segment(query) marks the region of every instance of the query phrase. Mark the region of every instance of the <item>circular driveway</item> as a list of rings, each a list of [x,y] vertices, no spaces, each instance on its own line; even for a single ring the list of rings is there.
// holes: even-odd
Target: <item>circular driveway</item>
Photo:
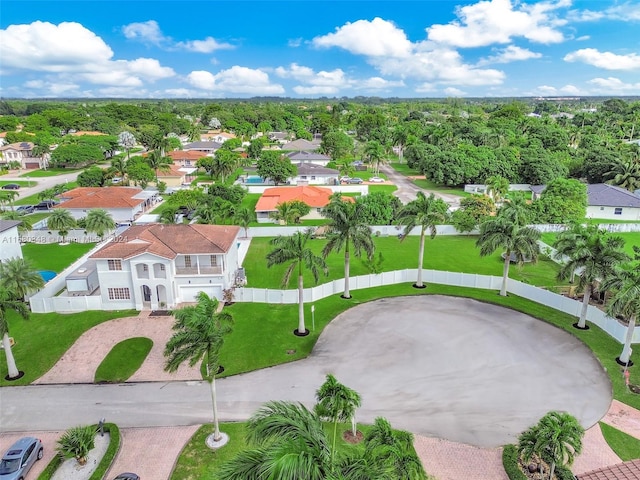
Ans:
[[[369,422],[378,416],[384,416],[396,427],[427,436],[434,436],[481,447],[494,447],[515,441],[519,433],[535,423],[548,411],[559,410],[572,413],[586,429],[602,418],[608,410],[612,397],[609,379],[598,361],[585,345],[567,332],[529,316],[509,309],[464,298],[431,295],[427,296],[387,298],[360,305],[341,314],[326,327],[309,358],[293,363],[221,380],[219,392],[231,401],[280,399],[314,403],[313,395],[327,373],[333,373],[339,381],[362,394],[362,406],[358,411],[358,420]]]

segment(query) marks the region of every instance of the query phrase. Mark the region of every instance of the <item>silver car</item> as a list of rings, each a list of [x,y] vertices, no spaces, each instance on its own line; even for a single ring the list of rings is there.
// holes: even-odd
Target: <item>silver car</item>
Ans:
[[[40,439],[32,437],[23,437],[11,446],[4,455],[0,461],[0,480],[23,480],[36,461],[41,459],[43,455],[43,447]]]

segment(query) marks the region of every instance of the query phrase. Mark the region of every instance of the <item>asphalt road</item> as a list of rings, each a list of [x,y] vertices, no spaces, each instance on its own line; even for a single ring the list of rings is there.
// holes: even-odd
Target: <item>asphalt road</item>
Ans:
[[[589,349],[573,336],[555,327],[518,312],[468,299],[434,296],[383,299],[360,305],[340,315],[327,326],[310,357],[304,360],[217,380],[218,406],[221,420],[245,420],[263,403],[270,400],[300,401],[312,407],[316,390],[329,372],[362,395],[363,403],[357,414],[359,421],[372,422],[378,415],[387,418],[393,426],[427,436],[434,436],[481,447],[495,447],[515,441],[518,434],[536,422],[550,410],[569,411],[587,428],[605,416],[611,401],[611,387],[608,377]],[[48,430],[62,430],[78,424],[93,423],[103,417],[124,428],[200,424],[211,421],[211,402],[208,384],[201,382],[152,382],[120,385],[70,385],[7,387],[0,389],[0,432]]]
[[[19,176],[29,172],[29,170],[21,170],[19,171],[12,171],[8,174],[1,177],[2,181],[18,180],[26,182],[30,180],[33,184],[31,187],[23,186],[18,190],[18,195],[15,200],[39,193],[58,184],[61,184],[75,181],[80,172],[80,171],[48,177],[31,177],[28,179],[24,176]]]
[[[397,172],[391,167],[387,165],[381,165],[380,169],[388,178],[392,182],[398,187],[394,193],[402,202],[404,204],[408,203],[416,198],[417,192],[421,191],[427,195],[432,193],[438,198],[445,200],[450,206],[455,208],[459,206],[460,201],[462,197],[445,193],[423,189],[415,185],[415,183],[404,175]]]

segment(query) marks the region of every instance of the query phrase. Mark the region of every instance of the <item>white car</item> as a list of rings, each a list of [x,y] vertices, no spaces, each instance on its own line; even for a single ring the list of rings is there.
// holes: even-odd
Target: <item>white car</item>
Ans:
[[[385,179],[376,176],[369,178],[369,182],[376,183],[384,183],[385,181]]]
[[[341,183],[345,183],[349,181],[350,177],[348,176],[341,176],[339,179],[339,180]]]

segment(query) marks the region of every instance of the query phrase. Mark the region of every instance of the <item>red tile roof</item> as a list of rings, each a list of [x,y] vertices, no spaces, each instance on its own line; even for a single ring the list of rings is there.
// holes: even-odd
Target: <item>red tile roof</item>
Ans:
[[[634,460],[618,464],[601,469],[585,473],[577,476],[578,480],[640,480],[640,459]]]
[[[241,228],[234,226],[196,224],[189,225],[181,224],[148,224],[146,225],[135,225],[129,228],[118,237],[93,254],[90,258],[101,258],[124,259],[146,253],[151,253],[171,260],[179,254],[216,254],[227,253],[233,244]]]
[[[137,187],[127,187],[115,186],[113,187],[79,187],[63,193],[60,197],[65,200],[55,207],[58,208],[75,208],[79,209],[100,208],[106,209],[113,208],[132,208],[139,205],[146,200],[133,198],[143,190]]]
[[[256,204],[255,211],[275,211],[278,204],[295,200],[301,201],[313,208],[320,208],[325,206],[329,203],[332,190],[327,188],[312,186],[300,186],[296,187],[276,187],[266,189]]]
[[[171,157],[174,161],[191,160],[196,161],[201,158],[207,156],[202,152],[188,150],[190,151],[178,150],[166,152],[166,156]]]

